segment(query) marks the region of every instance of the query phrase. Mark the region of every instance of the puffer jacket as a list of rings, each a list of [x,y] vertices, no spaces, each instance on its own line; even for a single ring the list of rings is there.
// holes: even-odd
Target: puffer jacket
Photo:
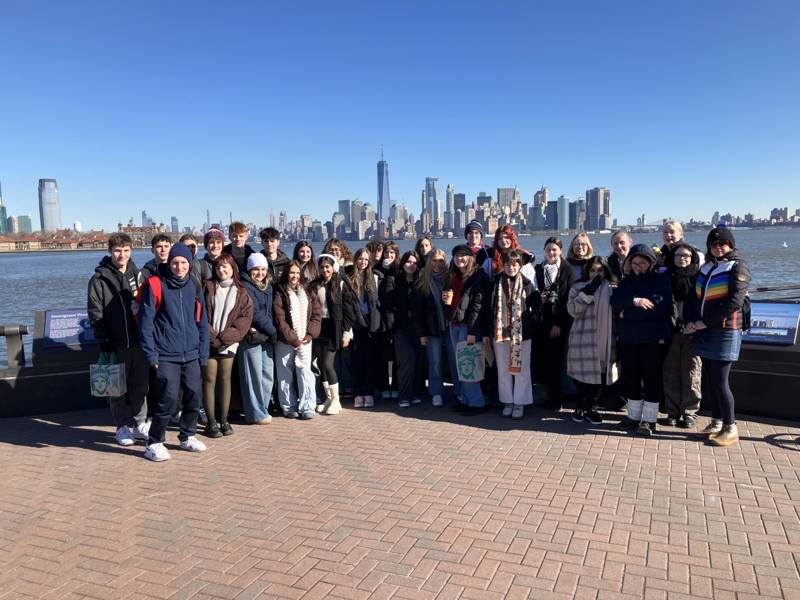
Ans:
[[[267,259],[270,276],[272,282],[276,282],[280,280],[281,275],[288,264],[290,260],[286,253],[279,248],[277,251],[277,255],[274,261],[268,257],[266,250],[262,250],[261,252]]]
[[[482,268],[477,268],[475,272],[466,280],[462,282],[460,298],[456,306],[447,307],[448,320],[467,327],[469,335],[488,335],[491,329],[490,313],[491,299],[491,281]]]
[[[265,335],[272,344],[277,340],[277,331],[274,324],[273,315],[273,286],[270,284],[263,289],[259,287],[254,283],[249,274],[243,272],[241,275],[242,283],[250,296],[253,306],[253,316],[250,330],[255,329],[257,333]],[[245,341],[250,343],[249,336],[245,336]]]
[[[332,320],[334,327],[334,336],[331,341],[335,348],[341,347],[344,333],[352,330],[354,319],[354,312],[355,306],[353,290],[343,277],[335,274],[328,283],[324,283],[319,278],[310,284],[308,292],[318,298],[317,294],[320,287],[325,287],[325,301],[328,314],[328,318]],[[339,285],[341,296],[341,302],[334,302],[332,290],[334,284]]]
[[[741,329],[743,322],[742,310],[746,301],[751,276],[748,266],[738,251],[734,249],[718,260],[709,254],[709,260],[702,265],[698,274],[695,286],[695,293],[687,299],[688,305],[685,309],[689,320],[702,320],[708,328]]]
[[[617,341],[622,344],[634,345],[646,343],[669,342],[671,334],[672,293],[669,279],[666,273],[659,271],[654,255],[652,270],[637,276],[629,266],[634,254],[632,251],[626,259],[623,266],[625,276],[614,291],[611,298],[611,304],[615,318]],[[655,305],[652,309],[645,309],[634,305],[634,298],[647,298]]]
[[[124,274],[114,266],[110,256],[105,256],[95,269],[95,273],[89,282],[87,304],[89,320],[92,326],[95,338],[99,341],[104,351],[111,351],[117,348],[131,348],[138,342],[138,326],[135,320],[132,305],[144,279],[138,268],[131,259]]]
[[[291,313],[289,296],[286,287],[279,284],[275,289],[273,297],[273,311],[277,332],[278,340],[295,348],[299,347],[301,342],[294,330]],[[306,333],[311,339],[315,339],[319,336],[321,327],[321,309],[316,294],[307,292],[308,299],[307,322]]]

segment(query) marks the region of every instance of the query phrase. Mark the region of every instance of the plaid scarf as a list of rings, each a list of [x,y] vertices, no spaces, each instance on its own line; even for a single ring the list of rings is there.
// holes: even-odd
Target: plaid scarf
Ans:
[[[522,318],[524,307],[526,303],[526,295],[523,285],[523,278],[519,275],[512,280],[503,274],[494,289],[494,303],[495,307],[494,324],[494,340],[498,342],[510,342],[509,362],[508,369],[511,374],[518,374],[522,372]]]

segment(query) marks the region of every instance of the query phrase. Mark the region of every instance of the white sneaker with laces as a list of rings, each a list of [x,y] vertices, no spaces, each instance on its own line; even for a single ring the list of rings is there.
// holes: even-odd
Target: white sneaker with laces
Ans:
[[[513,407],[511,417],[513,419],[521,419],[524,414],[524,405],[513,404]]]
[[[149,438],[150,421],[146,421],[139,424],[134,428],[131,431],[134,440],[147,442]]]
[[[411,402],[410,404],[409,400],[405,399],[403,399],[399,401],[399,407],[402,408],[406,408],[410,407]]]
[[[502,415],[506,417],[510,417],[512,415],[513,405],[509,403],[505,403],[502,411]]]
[[[199,440],[194,436],[190,436],[185,440],[180,440],[180,448],[187,451],[194,452],[203,452],[207,450],[207,446],[203,442]]]
[[[157,462],[164,461],[170,459],[170,455],[163,443],[155,443],[147,446],[144,455],[146,459]]]
[[[122,426],[117,428],[115,438],[118,444],[122,446],[130,446],[135,443],[132,434],[130,430],[127,426]]]
[[[432,405],[435,407],[439,407],[443,406],[443,400],[441,396],[442,395],[434,395],[432,399]]]
[[[356,396],[354,399],[354,408],[363,408],[364,404],[364,397],[362,396]]]
[[[364,406],[365,408],[374,407],[374,397],[372,396],[365,396],[364,399]]]
[[[423,403],[422,402],[422,399],[418,397],[413,397],[411,400],[411,404],[415,404],[414,405]]]

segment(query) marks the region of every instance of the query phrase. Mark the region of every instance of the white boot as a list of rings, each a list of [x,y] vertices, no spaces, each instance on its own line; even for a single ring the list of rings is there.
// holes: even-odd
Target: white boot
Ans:
[[[325,409],[329,404],[330,400],[329,384],[323,380],[322,384],[326,400],[325,404],[317,404],[315,409],[317,413],[323,413]]]
[[[631,421],[637,423],[641,421],[642,417],[643,408],[644,402],[643,400],[635,400],[629,399],[627,404],[628,418]]]
[[[334,415],[339,414],[342,410],[342,408],[339,397],[339,385],[337,384],[328,385],[327,393],[328,391],[328,399],[323,406],[322,414],[329,415]]]

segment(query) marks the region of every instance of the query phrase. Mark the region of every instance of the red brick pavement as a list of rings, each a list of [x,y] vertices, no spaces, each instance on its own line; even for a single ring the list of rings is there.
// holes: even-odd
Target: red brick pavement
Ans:
[[[493,414],[468,419],[446,409],[378,407],[305,422],[277,419],[269,426],[237,426],[235,436],[208,441],[209,451],[199,456],[175,449],[175,432],[169,432],[173,460],[155,465],[142,458],[142,448],[117,448],[105,410],[0,421],[0,599],[114,598],[199,599],[303,598],[389,599],[612,598],[800,598],[800,429],[790,423],[740,421],[741,447],[728,449],[706,447],[680,430],[664,428],[655,439],[632,438],[611,426],[574,425],[567,413],[534,412],[518,423]]]

